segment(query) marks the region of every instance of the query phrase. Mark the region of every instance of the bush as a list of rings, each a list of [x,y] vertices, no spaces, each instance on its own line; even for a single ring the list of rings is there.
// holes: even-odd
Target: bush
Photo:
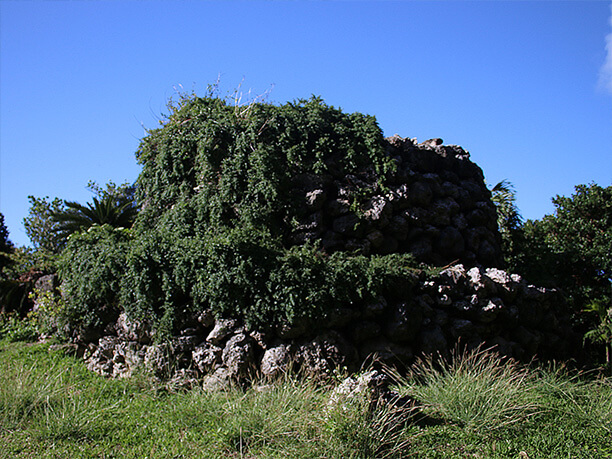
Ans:
[[[253,229],[231,229],[224,231],[211,232],[200,237],[174,238],[166,232],[147,232],[135,240],[126,260],[126,270],[123,285],[123,303],[128,314],[135,317],[152,319],[157,327],[163,328],[165,333],[171,333],[203,310],[208,308],[217,316],[240,318],[253,327],[270,327],[285,322],[293,323],[299,320],[322,321],[333,307],[355,307],[393,290],[406,296],[410,294],[415,263],[410,255],[366,257],[337,252],[328,257],[312,244],[284,249],[279,240]]]
[[[4,313],[0,315],[0,339],[5,339],[10,342],[27,341],[33,341],[37,340],[39,335],[35,320],[31,317],[22,318],[17,314],[13,313],[9,314]]]
[[[224,100],[212,97],[199,98],[192,96],[171,107],[171,114],[162,128],[151,131],[138,148],[137,159],[144,167],[137,181],[139,200],[147,204],[137,223],[147,228],[155,227],[158,218],[176,204],[193,201],[194,212],[198,217],[189,225],[195,232],[203,227],[232,226],[264,227],[273,234],[279,234],[299,209],[294,192],[295,177],[305,174],[345,174],[370,169],[383,177],[394,168],[394,161],[385,154],[382,133],[374,118],[357,113],[349,115],[326,105],[317,97],[279,106],[257,103],[242,108],[228,105]]]
[[[334,307],[356,307],[389,291],[409,296],[414,262],[409,255],[366,257],[345,253],[327,255],[314,245],[293,248],[285,241],[304,205],[297,197],[295,179],[321,174],[338,175],[367,173],[378,177],[380,187],[396,163],[386,154],[381,130],[373,117],[360,114],[345,114],[315,97],[279,106],[257,103],[237,108],[218,98],[189,96],[170,106],[171,112],[161,128],[150,131],[139,147],[137,158],[143,167],[136,186],[141,210],[132,231],[116,230],[101,225],[71,237],[62,255],[60,272],[67,300],[66,319],[73,326],[101,328],[124,310],[132,317],[150,320],[161,338],[175,332],[206,308],[218,316],[241,318],[252,327],[270,327],[283,322],[303,320],[322,321]],[[363,190],[356,190],[354,202],[363,198]]]
[[[130,230],[113,228],[107,225],[91,227],[87,232],[74,234],[69,237],[67,245],[61,255],[59,274],[62,281],[62,290],[66,302],[63,319],[76,331],[87,329],[100,329],[117,318],[121,309],[120,301],[121,285],[125,270],[126,257],[132,237]]]

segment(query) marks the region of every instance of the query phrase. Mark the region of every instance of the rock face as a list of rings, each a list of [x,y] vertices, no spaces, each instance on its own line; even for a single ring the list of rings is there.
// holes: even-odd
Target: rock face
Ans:
[[[435,266],[449,266],[434,277],[424,275],[391,298],[381,298],[370,304],[340,305],[317,327],[305,323],[285,324],[273,330],[250,330],[233,318],[215,319],[208,309],[200,312],[188,328],[164,345],[152,344],[152,331],[144,324],[131,320],[123,314],[107,334],[89,346],[85,355],[90,369],[108,376],[128,376],[140,365],[150,368],[156,375],[191,384],[199,377],[208,391],[226,387],[232,380],[247,381],[255,373],[274,378],[289,370],[321,378],[338,369],[358,370],[366,362],[376,359],[391,364],[405,365],[420,354],[445,353],[458,342],[470,347],[484,343],[496,347],[501,354],[527,360],[535,356],[542,358],[567,358],[579,344],[579,338],[573,334],[562,302],[557,292],[532,286],[518,276],[499,269],[502,258],[494,208],[480,168],[469,160],[469,154],[457,146],[444,146],[441,139],[432,139],[419,144],[415,140],[395,136],[387,139],[388,153],[396,159],[397,168],[382,191],[375,173],[366,170],[360,175],[296,177],[296,191],[304,196],[304,213],[299,217],[289,242],[296,245],[318,238],[327,252],[346,250],[367,254],[412,253],[419,260]]]
[[[501,266],[502,260],[495,208],[490,199],[490,193],[485,185],[482,170],[469,159],[469,153],[456,145],[444,146],[441,139],[431,139],[419,144],[415,140],[395,136],[387,139],[387,151],[396,161],[397,169],[387,182],[383,192],[378,184],[378,177],[369,170],[358,175],[336,176],[331,174],[296,178],[297,191],[303,195],[304,211],[290,237],[290,243],[301,244],[310,240],[320,240],[328,252],[342,250],[357,251],[363,254],[413,253],[420,262],[441,266],[457,261],[469,265]],[[367,196],[355,199],[361,194]]]
[[[417,355],[439,353],[446,354],[457,343],[472,347],[482,344],[494,346],[501,354],[524,360],[537,356],[541,358],[563,358],[572,354],[573,347],[579,348],[580,339],[571,328],[558,292],[530,285],[520,277],[496,268],[466,267],[459,264],[443,270],[436,276],[423,276],[401,301],[390,302],[384,299],[352,309],[333,311],[328,320],[318,328],[282,328],[266,333],[249,329],[234,320],[220,319],[207,322],[208,326],[189,330],[166,344],[156,345],[139,338],[141,334],[128,327],[134,333],[126,333],[126,319],[120,317],[119,322],[125,325],[112,327],[116,334],[102,337],[88,349],[85,355],[89,368],[101,374],[116,377],[126,377],[142,364],[160,377],[186,380],[192,386],[194,377],[201,378],[206,388],[214,390],[226,387],[232,381],[246,381],[257,374],[275,378],[290,370],[317,378],[325,378],[336,369],[355,371],[374,359],[392,365],[408,365]]]

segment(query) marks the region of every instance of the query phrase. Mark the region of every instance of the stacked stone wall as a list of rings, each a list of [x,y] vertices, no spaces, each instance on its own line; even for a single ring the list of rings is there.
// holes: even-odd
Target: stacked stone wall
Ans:
[[[97,342],[85,343],[84,355],[91,370],[114,377],[129,376],[138,367],[147,367],[161,377],[171,377],[184,382],[203,381],[205,388],[223,387],[232,379],[246,380],[256,374],[273,377],[290,370],[321,377],[339,368],[355,370],[376,359],[391,364],[406,365],[422,354],[446,353],[458,344],[472,347],[482,344],[494,346],[501,354],[523,360],[571,357],[579,346],[579,338],[572,332],[568,313],[558,292],[533,286],[519,276],[503,271],[496,212],[480,168],[469,160],[469,154],[458,146],[444,146],[439,138],[418,144],[415,140],[395,136],[386,140],[388,153],[396,159],[397,169],[382,186],[373,171],[344,176],[332,172],[315,176],[296,177],[295,188],[304,203],[304,209],[288,238],[290,245],[319,240],[326,251],[352,251],[366,254],[412,253],[420,261],[436,266],[448,266],[436,275],[417,274],[391,297],[366,304],[340,306],[326,317],[324,322],[285,325],[272,330],[251,330],[234,318],[215,319],[207,309],[186,323],[180,333],[165,344],[153,344],[156,333],[145,324],[132,321],[123,313]]]
[[[432,277],[422,275],[393,303],[383,298],[354,309],[340,308],[332,312],[324,323],[279,327],[274,330],[251,330],[235,319],[214,319],[209,311],[204,311],[167,344],[152,344],[155,334],[144,324],[131,321],[123,314],[99,341],[88,345],[84,355],[90,369],[104,375],[116,377],[130,376],[136,368],[144,366],[161,377],[170,377],[185,382],[203,381],[205,388],[223,387],[233,380],[246,380],[256,374],[275,377],[289,370],[317,377],[328,375],[338,368],[354,371],[375,360],[388,364],[403,366],[411,363],[418,356],[437,353],[446,354],[458,344],[473,347],[481,344],[494,347],[500,354],[529,362],[533,358],[568,358],[579,346],[579,340],[572,330],[559,292],[530,285],[520,277],[495,268],[474,267],[468,270],[462,265],[455,265]]]
[[[491,201],[491,194],[485,185],[482,170],[468,158],[470,154],[457,145],[444,146],[441,139],[434,139],[418,144],[415,139],[406,139],[396,136],[386,139],[388,153],[396,160],[397,169],[386,181],[384,189],[377,184],[378,177],[370,171],[344,176],[331,173],[296,178],[296,188],[302,193],[305,211],[289,241],[294,244],[301,244],[306,241],[319,240],[327,251],[355,251],[364,254],[412,253],[419,261],[439,266],[458,261],[465,264],[501,267],[502,257],[495,208]],[[368,196],[359,200],[359,194]]]

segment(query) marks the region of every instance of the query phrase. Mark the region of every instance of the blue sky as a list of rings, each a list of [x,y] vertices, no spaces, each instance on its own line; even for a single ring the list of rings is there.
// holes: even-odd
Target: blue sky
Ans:
[[[430,1],[265,1],[0,1],[0,207],[15,245],[30,244],[21,223],[28,212],[28,195],[58,197],[84,203],[93,197],[86,187],[87,181],[134,181],[140,171],[133,155],[147,128],[155,128],[168,100],[179,87],[202,94],[219,77],[223,95],[239,86],[245,98],[271,90],[268,100],[277,104],[318,94],[330,105],[375,116],[385,134],[424,139],[441,136],[447,144],[459,144],[469,151],[491,185],[506,178],[516,186],[519,208],[525,218],[537,219],[555,210],[550,199],[557,194],[570,195],[577,184],[595,182],[603,186],[612,185],[612,9],[609,1]]]

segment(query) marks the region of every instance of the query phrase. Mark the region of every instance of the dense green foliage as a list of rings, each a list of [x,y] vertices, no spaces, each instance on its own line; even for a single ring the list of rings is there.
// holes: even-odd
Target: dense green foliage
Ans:
[[[64,210],[64,205],[62,200],[58,198],[49,201],[49,197],[39,198],[33,196],[29,196],[30,206],[29,213],[23,222],[26,233],[36,250],[48,254],[58,254],[65,244],[65,237],[57,232],[58,223],[51,217],[56,213],[60,212]]]
[[[574,325],[591,341],[603,343],[606,348],[607,363],[612,364],[612,186],[605,188],[595,184],[575,186],[576,192],[571,197],[557,196],[553,199],[556,212],[539,220],[522,222],[515,204],[515,194],[513,188],[502,181],[492,190],[498,213],[498,223],[503,240],[506,261],[512,271],[517,271],[532,283],[561,289],[574,311]]]
[[[4,221],[4,215],[0,212],[0,273],[6,265],[11,264],[10,254],[14,251],[14,247],[9,238],[9,233]]]
[[[120,312],[120,306],[118,302],[131,234],[129,230],[121,228],[113,228],[109,225],[92,226],[87,232],[71,234],[66,247],[61,253],[59,275],[63,281],[62,290],[67,303],[64,313],[64,319],[73,327],[80,331],[86,328],[99,328],[116,319]]]
[[[64,209],[51,213],[51,218],[56,225],[53,229],[62,240],[66,240],[71,234],[84,231],[95,225],[109,225],[116,228],[129,228],[133,225],[138,210],[136,206],[134,194],[135,190],[133,186],[125,185],[117,186],[111,181],[104,190],[94,183],[90,183],[90,187],[96,194],[91,203],[83,205],[73,201],[64,201]]]
[[[192,214],[185,231],[195,234],[212,226],[246,226],[265,229],[272,234],[282,234],[300,204],[294,201],[295,179],[304,174],[343,174],[371,168],[383,177],[393,168],[393,161],[384,153],[382,133],[374,118],[357,113],[347,114],[326,105],[318,97],[278,106],[256,102],[247,106],[233,106],[216,97],[183,97],[174,107],[163,127],[150,132],[140,145],[136,157],[143,167],[137,182],[139,199],[145,205],[138,222],[149,229],[173,206],[187,206]]]
[[[380,294],[409,297],[412,285],[414,265],[413,259],[407,255],[368,257],[337,253],[327,256],[312,245],[284,249],[270,237],[258,241],[245,231],[236,229],[202,238],[184,238],[177,241],[171,235],[149,232],[134,238],[133,232],[101,226],[71,237],[63,253],[60,274],[64,280],[63,289],[68,302],[66,313],[71,324],[82,327],[101,327],[115,319],[120,310],[124,310],[133,317],[146,318],[156,326],[161,335],[177,332],[179,327],[206,308],[219,316],[242,318],[250,325],[267,327],[299,320],[321,321],[333,307],[353,307],[375,299]]]
[[[49,197],[41,198],[29,196],[30,205],[29,214],[24,220],[24,228],[34,247],[36,261],[38,265],[49,270],[55,270],[55,257],[65,248],[68,236],[76,232],[84,231],[93,225],[101,225],[108,224],[114,227],[131,227],[137,214],[135,195],[135,186],[127,184],[117,185],[111,181],[104,188],[93,182],[89,182],[87,186],[94,195],[92,202],[82,205],[73,201],[66,201],[56,197],[50,202]]]
[[[554,215],[548,215],[538,221],[529,221],[524,225],[525,245],[523,251],[524,261],[521,267],[530,280],[546,284],[553,283],[564,289],[578,309],[582,308],[590,301],[596,299],[610,298],[612,271],[612,186],[605,188],[592,184],[576,186],[576,193],[570,197],[557,196],[553,200],[556,209]]]
[[[523,221],[516,203],[516,192],[513,185],[505,179],[491,187],[492,201],[496,207],[498,228],[502,239],[502,250],[504,254],[505,261],[511,271],[515,270],[522,257],[521,249],[524,244],[522,226],[523,228]]]
[[[119,233],[103,226],[82,232],[83,227],[70,237],[61,258],[60,270],[68,303],[69,321],[72,325],[101,327],[121,309],[135,317],[144,317],[153,322],[161,336],[172,332],[206,308],[218,315],[237,317],[254,326],[273,326],[285,321],[322,320],[333,307],[355,307],[388,291],[409,296],[414,262],[410,256],[364,257],[346,253],[327,255],[316,246],[290,247],[284,239],[292,229],[294,218],[302,213],[303,203],[296,199],[296,180],[318,174],[376,173],[382,183],[394,164],[384,151],[382,134],[374,118],[358,114],[347,115],[315,98],[279,106],[259,103],[235,107],[218,98],[189,96],[171,106],[171,112],[163,126],[148,133],[136,155],[143,168],[136,185],[140,208],[133,230]],[[80,205],[79,212],[94,211],[104,200],[104,195],[87,209]],[[77,210],[74,204],[66,202],[65,215]]]
[[[18,280],[19,273],[15,271],[18,266],[16,255],[17,250],[9,239],[9,233],[4,221],[4,215],[0,212],[0,320],[4,320],[1,313],[7,313],[15,311],[19,313],[23,311],[27,296],[23,283]]]

